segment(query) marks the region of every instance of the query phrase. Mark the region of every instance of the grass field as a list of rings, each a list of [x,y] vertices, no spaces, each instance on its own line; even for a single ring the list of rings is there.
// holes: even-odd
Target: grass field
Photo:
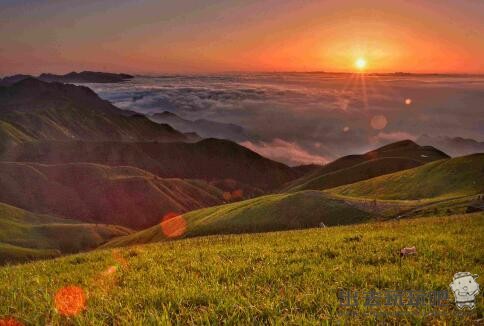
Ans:
[[[343,322],[345,308],[340,307],[337,297],[338,289],[349,289],[360,292],[372,289],[409,290],[431,291],[447,289],[455,272],[464,271],[484,275],[484,248],[481,243],[484,230],[484,213],[467,215],[417,219],[336,227],[246,235],[211,236],[118,249],[104,250],[22,265],[0,268],[0,318],[14,318],[26,324],[52,325],[65,324],[85,325],[118,324],[140,325],[161,324],[215,324],[223,322],[230,324],[313,324]],[[467,325],[483,318],[483,298],[479,296],[476,309],[468,312],[458,311],[452,304],[452,294],[450,294],[451,305],[441,308],[426,306],[419,308],[386,308],[366,307],[361,301],[354,311],[353,324],[376,323],[376,316],[364,314],[376,310],[409,313],[382,317],[391,324],[449,323]],[[77,296],[85,306],[75,317],[63,317],[56,308],[58,290],[75,285],[82,295]],[[401,259],[396,253],[402,247],[415,245],[419,254]]]

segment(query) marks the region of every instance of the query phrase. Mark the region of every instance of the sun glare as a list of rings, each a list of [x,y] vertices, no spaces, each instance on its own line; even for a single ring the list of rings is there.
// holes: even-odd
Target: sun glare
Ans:
[[[366,60],[365,59],[360,57],[361,58],[358,58],[355,62],[355,66],[359,71],[364,70],[367,64]]]

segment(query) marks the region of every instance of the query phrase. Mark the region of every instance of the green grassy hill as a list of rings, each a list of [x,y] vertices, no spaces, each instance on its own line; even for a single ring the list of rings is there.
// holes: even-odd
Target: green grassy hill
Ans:
[[[327,226],[351,224],[364,222],[370,219],[369,214],[343,201],[329,198],[320,191],[306,191],[290,194],[280,194],[264,196],[249,200],[199,210],[183,214],[183,218],[186,223],[186,231],[183,236],[191,237],[214,234],[249,233],[317,227],[322,223]],[[127,236],[114,239],[105,245],[108,247],[121,246],[159,241],[167,239],[160,225],[156,225],[148,229]]]
[[[13,318],[27,325],[34,324],[64,325],[68,324],[97,325],[238,324],[280,324],[303,325],[337,324],[364,324],[417,325],[453,324],[464,325],[479,324],[484,306],[482,296],[478,297],[476,309],[460,313],[454,305],[449,285],[455,272],[462,271],[484,275],[482,236],[484,229],[484,213],[470,215],[363,224],[348,226],[260,234],[213,236],[109,250],[97,250],[93,252],[17,266],[0,268],[0,316]],[[384,290],[450,291],[448,305],[440,307],[369,307],[364,305],[364,293],[371,290],[384,294]],[[86,306],[78,315],[68,318],[60,315],[54,304],[56,293],[68,286],[77,286],[85,294]],[[360,298],[359,305],[353,309],[342,307],[337,298],[338,290],[358,291]],[[401,259],[397,254],[400,248],[416,245],[417,255]],[[376,317],[375,312],[387,311],[389,315]],[[352,312],[356,314],[350,319],[344,315]]]
[[[441,160],[408,170],[382,176],[352,184],[339,187],[329,190],[330,193],[343,196],[354,197],[362,197],[374,199],[397,200],[406,200],[439,199],[473,195],[484,192],[484,153],[454,158]]]
[[[10,86],[0,87],[0,150],[11,145],[26,141],[39,140],[82,140],[97,141],[101,140],[124,141],[186,141],[186,136],[167,125],[161,125],[153,122],[141,115],[128,116],[126,112],[117,108],[107,101],[101,99],[93,91],[86,87],[57,83],[48,83],[32,78],[27,78]]]
[[[98,224],[87,224],[72,220],[64,219],[47,215],[36,214],[0,202],[0,264],[11,262],[27,261],[33,259],[57,257],[62,254],[71,253],[92,249],[114,237],[128,234],[130,230],[117,226]]]
[[[162,179],[148,172],[132,167],[112,167],[87,163],[79,163],[51,165],[32,163],[0,162],[0,201],[35,212],[58,215],[89,222],[115,224],[140,229],[159,223],[164,215],[170,212],[182,213],[196,209],[224,203],[222,191],[202,181],[175,179]]]
[[[391,173],[415,167],[433,161],[449,157],[446,154],[432,147],[426,146],[420,146],[409,140],[405,140],[390,144],[369,152],[362,155],[352,155],[343,157],[332,162],[296,180],[290,182],[283,188],[282,192],[291,192],[310,189],[315,190],[321,190],[372,178],[382,175]]]

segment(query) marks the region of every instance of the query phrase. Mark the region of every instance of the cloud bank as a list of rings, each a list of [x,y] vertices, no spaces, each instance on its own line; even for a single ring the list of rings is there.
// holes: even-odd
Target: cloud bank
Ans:
[[[244,145],[266,156],[292,165],[324,162],[347,154],[360,153],[386,143],[403,139],[418,140],[421,135],[436,137],[462,137],[479,141],[484,140],[484,78],[476,77],[459,78],[453,77],[410,77],[314,74],[304,73],[270,74],[140,77],[126,83],[102,85],[98,84],[89,85],[102,97],[112,102],[119,107],[145,113],[169,111],[189,120],[205,119],[242,126],[250,134]]]

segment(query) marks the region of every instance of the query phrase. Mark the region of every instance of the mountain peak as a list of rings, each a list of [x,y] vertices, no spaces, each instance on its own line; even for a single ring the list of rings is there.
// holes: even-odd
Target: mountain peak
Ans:
[[[381,152],[379,151],[393,150],[407,148],[405,149],[415,148],[419,148],[420,146],[413,141],[409,139],[405,139],[407,140],[403,140],[388,144],[379,148],[373,151],[376,151]]]
[[[2,114],[2,120],[20,128],[14,133],[6,132],[7,135],[21,135],[22,137],[9,137],[2,139],[4,143],[16,143],[26,140],[79,140],[144,141],[186,141],[186,136],[167,125],[156,124],[141,114],[128,113],[116,107],[109,102],[100,98],[97,94],[88,87],[56,82],[46,82],[32,77],[28,77],[12,85],[0,88],[0,110]]]

